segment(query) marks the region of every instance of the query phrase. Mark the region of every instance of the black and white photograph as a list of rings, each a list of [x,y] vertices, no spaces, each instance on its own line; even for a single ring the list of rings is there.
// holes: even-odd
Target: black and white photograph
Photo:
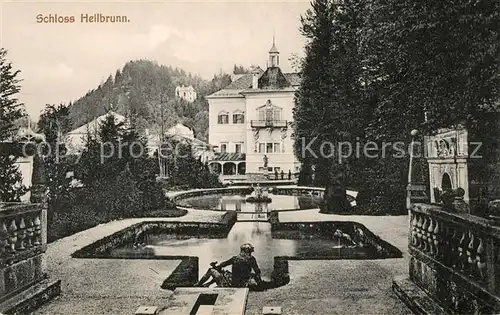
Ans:
[[[500,315],[500,1],[490,0],[185,0],[0,0],[0,315],[447,315]]]

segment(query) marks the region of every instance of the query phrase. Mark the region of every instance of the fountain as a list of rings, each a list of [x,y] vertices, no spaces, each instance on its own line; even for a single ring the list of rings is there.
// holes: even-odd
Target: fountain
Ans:
[[[272,200],[268,195],[268,188],[266,187],[261,187],[258,183],[256,187],[252,186],[253,191],[251,194],[251,196],[246,199],[246,202],[251,202],[249,203],[257,202],[264,203],[268,203],[272,202]]]

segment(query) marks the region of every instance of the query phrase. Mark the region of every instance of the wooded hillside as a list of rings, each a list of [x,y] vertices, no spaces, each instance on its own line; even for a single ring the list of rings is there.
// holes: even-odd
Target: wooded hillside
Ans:
[[[209,81],[180,69],[162,65],[150,60],[137,60],[127,62],[122,69],[117,70],[114,76],[110,75],[106,81],[101,83],[97,88],[90,90],[87,94],[70,104],[70,117],[73,129],[78,127],[105,113],[110,109],[124,116],[130,117],[132,123],[140,130],[147,128],[158,131],[162,122],[162,115],[165,129],[180,122],[194,129],[196,137],[202,140],[208,140],[208,103],[203,97],[222,88],[230,83],[231,77],[221,71]],[[175,88],[180,85],[188,86],[192,85],[196,91],[198,97],[192,104],[175,97]]]

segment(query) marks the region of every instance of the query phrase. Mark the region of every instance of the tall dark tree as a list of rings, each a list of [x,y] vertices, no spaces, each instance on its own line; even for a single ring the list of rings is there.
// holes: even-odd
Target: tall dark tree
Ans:
[[[391,2],[370,0],[363,39],[363,53],[366,58],[366,81],[374,96],[376,108],[368,132],[369,138],[387,142],[402,141],[408,143],[411,129],[418,129],[423,134],[433,133],[439,128],[453,127],[460,123],[466,126],[469,132],[469,141],[482,141],[483,159],[473,161],[477,168],[473,173],[480,174],[478,179],[492,178],[495,168],[488,167],[498,155],[499,118],[495,104],[499,100],[500,33],[494,25],[500,25],[500,3],[483,0],[473,1],[457,1],[452,4],[433,1],[416,2],[409,1]],[[390,169],[383,179],[374,177],[368,180],[377,180],[373,184],[387,201],[396,196],[401,202],[404,197],[405,176],[404,171],[408,164],[407,159],[395,159],[387,158],[372,166],[380,172]]]
[[[331,0],[317,0],[312,2],[312,7],[301,18],[301,31],[308,41],[305,48],[305,57],[302,64],[301,85],[296,94],[294,113],[294,147],[296,155],[303,165],[319,164],[321,142],[326,140],[326,136],[331,125],[326,119],[330,115],[324,116],[331,109],[330,102],[333,96],[331,86],[333,82],[332,70],[332,61],[330,53],[334,31],[333,19],[334,14]],[[316,178],[316,182],[325,182],[325,178]],[[324,164],[328,163],[322,159]],[[310,150],[306,150],[309,146]]]
[[[4,143],[13,137],[16,130],[15,121],[26,115],[21,104],[16,97],[20,90],[20,81],[17,77],[20,71],[14,69],[11,63],[6,59],[7,51],[0,47],[0,146],[0,201],[19,201],[21,196],[28,190],[22,184],[22,176],[18,168],[15,164],[17,156],[20,152],[16,148],[15,143]]]
[[[364,1],[347,1],[317,1],[312,3],[312,8],[302,19],[302,32],[309,40],[306,50],[306,56],[302,63],[302,84],[297,94],[295,115],[296,123],[296,141],[295,146],[303,163],[304,174],[308,173],[310,165],[314,167],[314,185],[325,186],[330,191],[333,186],[339,200],[334,208],[346,210],[348,206],[345,194],[345,187],[349,182],[349,172],[357,162],[352,146],[359,139],[363,139],[370,109],[365,105],[365,90],[362,83],[362,67],[359,43],[359,34],[363,26]],[[303,152],[309,142],[312,152]]]
[[[38,174],[37,179],[33,179],[33,185],[41,185],[48,189],[48,220],[53,220],[54,212],[69,207],[69,201],[68,196],[70,188],[69,185],[71,180],[66,176],[69,171],[72,171],[71,164],[67,162],[66,153],[66,149],[63,143],[62,135],[71,129],[71,122],[69,118],[69,106],[63,104],[57,105],[47,105],[42,113],[38,122],[38,128],[45,136],[45,152],[37,152],[34,158],[36,161],[34,169],[34,173]]]

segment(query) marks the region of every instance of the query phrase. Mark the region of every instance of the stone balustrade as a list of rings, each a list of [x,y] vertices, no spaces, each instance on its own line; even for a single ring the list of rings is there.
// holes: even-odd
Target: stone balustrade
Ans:
[[[410,279],[414,282],[446,309],[456,313],[490,314],[500,312],[500,227],[494,225],[492,221],[471,215],[445,212],[439,205],[415,204],[411,209],[409,241],[410,263]]]
[[[37,204],[7,204],[2,207],[0,211],[0,266],[2,267],[13,264],[21,260],[29,258],[39,254],[45,252],[47,241],[47,233],[46,209]]]
[[[44,204],[9,203],[2,203],[0,207],[0,313],[28,313],[60,293],[60,282],[49,279],[45,271],[44,254],[47,248],[47,211]]]

